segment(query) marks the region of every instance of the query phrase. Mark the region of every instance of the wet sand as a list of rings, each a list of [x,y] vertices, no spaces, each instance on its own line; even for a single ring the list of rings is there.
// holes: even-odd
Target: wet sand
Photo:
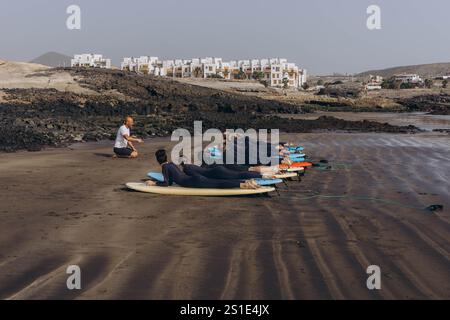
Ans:
[[[142,148],[142,158],[135,160],[110,159],[110,146],[102,144],[85,144],[71,148],[0,155],[1,205],[0,212],[0,299],[293,299],[450,299],[450,162],[450,142],[447,135],[427,134],[414,135],[319,133],[293,135],[284,138],[294,141],[303,141],[307,152],[314,160],[329,159],[332,170],[310,169],[301,182],[293,181],[280,188],[280,196],[232,198],[175,197],[129,192],[123,189],[123,183],[143,179],[147,171],[158,168],[151,155],[158,148],[168,146],[168,139],[149,140]],[[66,287],[66,266],[78,264],[82,271],[82,290],[69,291]],[[366,286],[366,267],[374,264],[381,267],[382,290],[369,291]],[[444,211],[432,213],[421,209],[431,204],[444,204]]]

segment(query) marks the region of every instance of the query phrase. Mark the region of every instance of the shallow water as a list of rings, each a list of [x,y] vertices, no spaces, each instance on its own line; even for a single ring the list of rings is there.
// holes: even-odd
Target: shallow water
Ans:
[[[393,125],[402,126],[413,125],[423,130],[431,131],[435,129],[450,129],[450,115],[431,115],[424,113],[391,113],[383,112],[385,113],[377,112],[318,112],[311,114],[281,115],[283,117],[289,117],[297,119],[309,119],[313,120],[325,115],[326,116],[332,116],[343,120],[354,121],[366,120],[392,124]]]

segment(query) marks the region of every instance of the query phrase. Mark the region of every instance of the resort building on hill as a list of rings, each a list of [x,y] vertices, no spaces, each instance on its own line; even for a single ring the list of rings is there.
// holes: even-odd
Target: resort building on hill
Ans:
[[[131,57],[129,58],[124,58],[121,64],[121,70],[124,70],[138,73],[149,74],[153,74],[158,63],[158,58],[156,57],[152,57],[142,56],[138,58]]]
[[[142,56],[138,58],[130,57],[124,58],[121,64],[121,69],[128,71],[157,76],[180,78],[218,78],[228,80],[236,80],[253,79],[266,82],[268,86],[277,87],[282,87],[301,88],[306,81],[306,70],[299,68],[295,63],[291,63],[284,59],[279,58],[224,61],[221,58],[213,57],[188,59],[160,60],[156,57]]]
[[[423,82],[423,80],[419,75],[415,74],[404,74],[402,75],[395,75],[394,77],[395,81],[398,81],[402,83],[419,83]]]
[[[111,67],[111,59],[107,59],[105,58],[100,54],[76,54],[72,60],[71,58],[71,67],[86,67],[95,68],[110,69]]]

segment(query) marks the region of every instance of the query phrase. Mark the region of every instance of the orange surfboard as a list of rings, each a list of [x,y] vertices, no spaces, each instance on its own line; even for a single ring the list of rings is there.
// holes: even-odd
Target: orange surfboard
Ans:
[[[295,168],[298,167],[311,167],[312,165],[312,163],[308,162],[294,162],[296,163],[292,163],[290,166],[286,164],[280,164],[279,167],[281,169],[287,169],[291,167]]]

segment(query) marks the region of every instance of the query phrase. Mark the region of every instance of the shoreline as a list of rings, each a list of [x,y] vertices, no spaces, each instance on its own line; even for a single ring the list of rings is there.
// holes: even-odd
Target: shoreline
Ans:
[[[405,113],[385,112],[381,111],[375,112],[364,112],[360,111],[356,112],[338,111],[316,111],[316,112],[308,114],[286,115],[280,114],[279,117],[291,117],[295,119],[308,119],[313,120],[321,116],[330,116],[349,121],[367,120],[381,123],[386,122],[391,125],[398,126],[413,125],[428,132],[433,132],[433,130],[450,130],[450,115],[435,115],[423,112],[409,112]]]
[[[89,148],[92,146],[97,146],[101,148],[108,147],[111,149],[111,157],[113,154],[113,150],[114,140],[104,140],[92,141],[75,142],[59,146],[44,146],[39,150],[24,150],[24,149],[12,151],[0,151],[0,155],[13,154],[29,154],[57,150],[79,150],[85,148]],[[299,134],[341,134],[362,135],[366,134],[387,135],[423,136],[424,137],[448,137],[448,133],[441,131],[424,131],[415,133],[395,132],[374,132],[335,130],[318,130],[311,132],[289,133],[280,131],[280,135]],[[170,136],[164,136],[160,137],[147,137],[143,142],[156,142],[170,140]]]

